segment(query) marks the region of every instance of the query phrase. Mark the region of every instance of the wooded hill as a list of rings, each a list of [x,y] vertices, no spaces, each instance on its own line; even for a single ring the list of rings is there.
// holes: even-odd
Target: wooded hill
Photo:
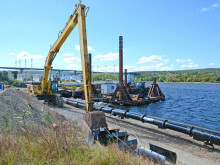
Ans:
[[[131,72],[129,72],[135,76],[135,81],[151,81],[154,79],[152,78],[157,78],[157,81],[160,82],[206,82],[219,83],[220,81],[220,68],[207,68],[203,69],[197,69],[187,70],[167,71],[147,71]],[[92,75],[93,81],[104,81],[107,79],[111,79],[117,81],[118,81],[118,74],[108,73],[96,73]]]

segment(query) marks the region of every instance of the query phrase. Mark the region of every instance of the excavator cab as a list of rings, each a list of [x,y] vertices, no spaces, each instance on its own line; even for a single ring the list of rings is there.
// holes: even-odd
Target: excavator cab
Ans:
[[[57,94],[58,92],[58,81],[51,81],[50,88],[52,94]]]

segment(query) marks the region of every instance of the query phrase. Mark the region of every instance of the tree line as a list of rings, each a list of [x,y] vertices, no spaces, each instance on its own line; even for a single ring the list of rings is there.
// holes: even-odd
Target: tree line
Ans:
[[[157,78],[157,82],[203,82],[220,83],[220,68],[210,68],[206,69],[187,70],[175,71],[152,71],[134,72],[130,73],[134,75],[134,81],[153,81],[153,78]],[[119,81],[119,74],[113,73],[93,73],[92,76],[92,81],[104,81],[108,80]],[[0,82],[9,81],[8,74],[9,73],[5,71],[1,71],[3,72],[0,72]],[[17,71],[15,71],[11,73],[14,75],[14,79],[17,79]]]
[[[154,74],[150,73],[142,73],[135,76],[135,81],[152,81],[154,77],[155,78],[156,78],[158,82],[207,82],[216,83],[220,83],[220,73],[213,73],[195,72],[187,72],[183,73],[162,73],[164,74],[158,73]]]
[[[130,73],[132,74],[136,77],[134,77],[134,81],[153,81],[153,77],[157,79],[157,82],[203,82],[220,83],[220,68],[209,68],[207,69],[185,70],[177,71],[152,71],[134,72]],[[93,73],[92,76],[92,80],[95,81],[105,81],[108,79],[110,79],[114,81],[118,81],[119,79],[119,74],[107,73]]]

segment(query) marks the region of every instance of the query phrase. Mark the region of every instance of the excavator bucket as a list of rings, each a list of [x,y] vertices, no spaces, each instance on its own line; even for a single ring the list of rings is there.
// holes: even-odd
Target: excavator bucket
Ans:
[[[90,112],[87,112],[84,117],[84,119],[89,127],[90,127],[91,130],[97,130],[101,128],[99,127],[106,129],[108,129],[104,112],[98,111],[94,111]]]
[[[176,153],[171,151],[158,146],[154,145],[150,143],[149,142],[150,150],[151,150],[166,157],[166,161],[173,163],[171,164],[176,164],[177,157]]]

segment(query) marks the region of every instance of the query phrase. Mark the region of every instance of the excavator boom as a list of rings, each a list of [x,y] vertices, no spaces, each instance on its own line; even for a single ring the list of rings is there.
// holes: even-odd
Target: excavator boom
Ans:
[[[71,32],[78,23],[80,45],[81,59],[83,76],[84,88],[84,89],[86,104],[87,111],[92,111],[92,102],[91,104],[92,99],[91,88],[91,84],[89,70],[89,66],[87,42],[86,28],[85,13],[85,7],[82,3],[78,3],[74,12],[69,18],[64,28],[56,41],[50,49],[50,50],[46,59],[44,68],[44,72],[41,85],[40,87],[40,91],[39,95],[53,95],[52,91],[51,90],[51,81],[50,79],[48,80],[50,70],[52,69],[52,63],[60,49],[63,44]]]

